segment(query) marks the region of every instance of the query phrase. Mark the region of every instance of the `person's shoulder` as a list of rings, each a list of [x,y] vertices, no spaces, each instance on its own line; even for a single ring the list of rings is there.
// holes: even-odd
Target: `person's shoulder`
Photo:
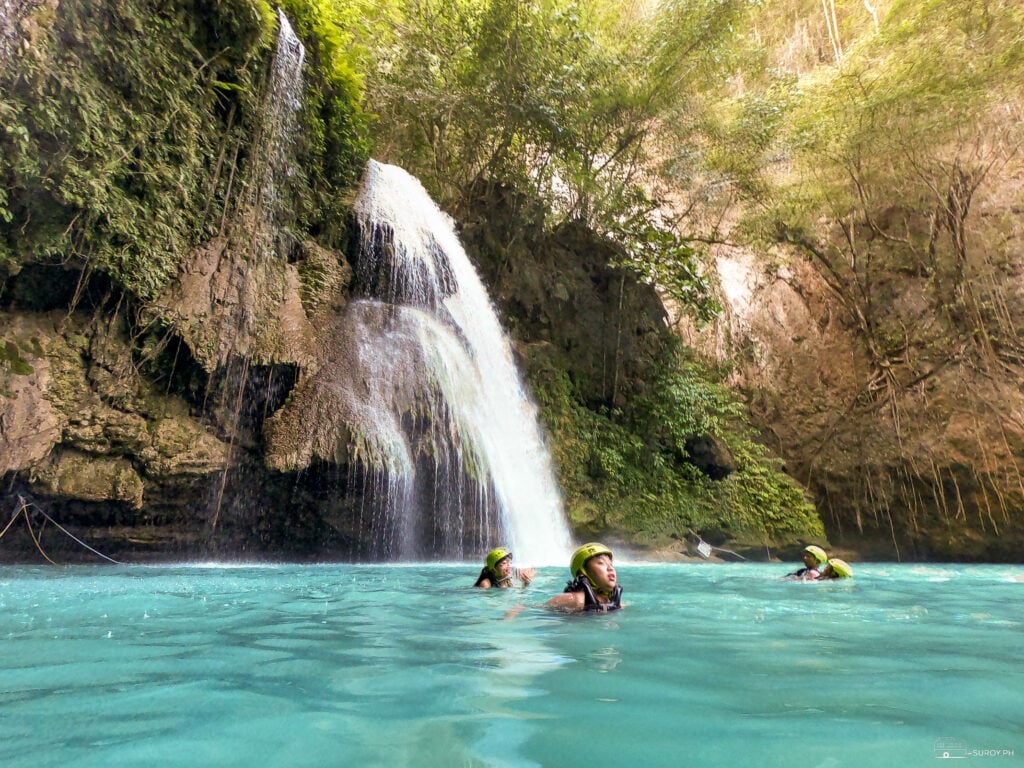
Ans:
[[[479,588],[488,589],[492,587],[492,583],[491,583],[490,579],[484,578],[478,581],[474,586]]]
[[[585,600],[584,596],[582,592],[564,592],[555,596],[548,600],[547,606],[563,610],[579,610],[584,606]]]

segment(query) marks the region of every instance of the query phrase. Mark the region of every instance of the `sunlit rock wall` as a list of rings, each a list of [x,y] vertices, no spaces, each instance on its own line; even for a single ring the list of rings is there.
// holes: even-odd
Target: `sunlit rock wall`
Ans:
[[[877,246],[872,338],[900,340],[892,349],[870,349],[862,322],[827,283],[814,261],[784,248],[765,255],[723,246],[717,252],[716,269],[725,311],[719,320],[702,331],[683,321],[678,325],[686,343],[733,369],[731,384],[745,394],[766,442],[786,460],[788,470],[812,491],[833,543],[865,556],[892,559],[922,558],[1019,561],[1024,541],[1024,348],[1024,235],[1018,212],[1022,201],[1020,172],[1008,168],[976,202],[971,220],[975,262],[964,266],[976,276],[973,288],[995,331],[986,339],[985,326],[939,304],[935,276],[899,270],[899,252]]]

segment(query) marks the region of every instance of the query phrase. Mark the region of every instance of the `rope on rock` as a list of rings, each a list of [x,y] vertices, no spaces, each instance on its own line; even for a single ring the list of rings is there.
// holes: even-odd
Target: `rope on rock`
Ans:
[[[105,555],[72,534],[37,505],[27,501],[20,494],[18,498],[20,505],[0,534],[0,540],[19,518],[23,517],[34,544],[43,558],[53,565],[59,565],[50,558],[44,550],[39,539],[34,530],[29,513],[30,508],[39,514],[63,533],[81,546],[100,557],[114,564],[123,565],[123,563]]]

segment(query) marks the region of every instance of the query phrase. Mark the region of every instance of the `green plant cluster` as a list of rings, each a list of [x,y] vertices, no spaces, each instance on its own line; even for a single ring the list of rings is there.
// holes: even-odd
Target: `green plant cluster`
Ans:
[[[209,116],[216,108],[212,84],[203,77],[204,57],[186,33],[190,25],[175,14],[163,14],[144,2],[63,5],[34,44],[5,75],[2,103],[5,131],[1,171],[8,196],[2,215],[9,225],[1,244],[7,259],[67,262],[105,271],[139,296],[150,296],[166,281],[198,230],[209,174],[205,161],[214,154],[215,138],[208,129]]]
[[[832,66],[820,66],[811,74],[784,71],[787,61],[764,62],[764,70],[776,73],[770,85],[753,86],[739,98],[744,102],[757,101],[774,112],[760,123],[772,126],[772,134],[743,133],[746,146],[765,145],[767,156],[785,160],[792,172],[775,178],[781,184],[760,188],[761,215],[749,217],[747,230],[771,240],[805,243],[823,216],[838,222],[885,220],[880,213],[897,205],[907,211],[903,218],[927,217],[945,204],[952,178],[961,168],[977,176],[1016,153],[1021,141],[1019,110],[1024,63],[1020,35],[1024,9],[1019,3],[981,3],[970,0],[894,0],[883,5],[876,26],[864,28],[869,18],[859,2],[837,2],[844,46],[842,58]],[[936,247],[929,232],[906,227],[884,232],[891,242],[906,240],[906,250],[924,251]],[[760,29],[772,24],[774,44],[782,48],[779,21],[766,6],[759,19]],[[813,18],[822,5],[804,2],[795,12]]]
[[[277,29],[277,17],[269,3],[238,0],[171,5],[155,0],[111,0],[101,3],[66,3],[30,19],[36,31],[0,77],[0,262],[11,267],[36,260],[106,273],[128,293],[144,300],[159,294],[190,249],[222,231],[242,174],[238,172],[258,149],[251,146],[261,119],[262,97]],[[339,237],[342,190],[355,179],[366,155],[365,118],[358,106],[358,82],[344,64],[339,46],[328,38],[329,24],[318,20],[319,5],[312,0],[288,5],[312,38],[302,161],[306,171],[295,194],[300,219],[314,236]]]
[[[650,208],[640,204],[635,210],[641,211],[640,215],[622,218],[613,224],[607,235],[622,246],[623,259],[613,265],[629,270],[645,283],[656,286],[688,311],[699,324],[708,323],[722,311],[706,273],[707,252],[703,246],[681,235],[673,229],[653,223],[642,211]],[[639,190],[636,196],[647,198]]]
[[[577,221],[616,240],[632,257],[627,265],[648,280],[656,280],[680,300],[680,306],[705,319],[714,309],[699,266],[706,253],[678,235],[673,223],[663,219],[664,191],[651,171],[664,148],[655,143],[669,105],[680,108],[698,74],[707,79],[716,68],[716,55],[702,47],[719,48],[730,35],[729,20],[742,10],[744,2],[710,0],[677,3],[651,21],[630,20],[627,11],[612,4],[548,0],[526,3],[515,0],[394,0],[390,14],[372,28],[380,42],[369,46],[376,58],[366,86],[369,101],[381,116],[379,152],[417,175],[444,207],[457,210],[476,194],[482,184],[505,184],[545,205],[547,226]],[[677,45],[675,37],[653,34],[660,24],[675,29],[685,20],[689,44]]]
[[[30,375],[34,372],[34,368],[22,353],[23,351],[20,345],[15,341],[0,339],[0,369],[8,369],[12,374],[25,376]],[[32,350],[37,356],[41,350]],[[38,346],[38,341],[34,340],[36,348]]]
[[[707,371],[675,350],[670,351],[652,383],[651,394],[632,403],[627,409],[595,411],[583,406],[566,372],[542,363],[533,368],[532,385],[552,441],[570,523],[580,536],[617,536],[655,548],[690,538],[693,532],[716,535],[740,546],[785,546],[824,536],[821,520],[803,492],[757,440],[747,422],[743,405]],[[724,479],[714,481],[689,462],[685,442],[694,435],[714,435],[726,445],[735,463],[735,471]]]
[[[312,78],[304,93],[301,120],[301,147],[297,158],[299,167],[303,169],[308,189],[300,190],[296,202],[305,201],[305,207],[295,207],[296,220],[323,245],[335,248],[345,234],[344,222],[347,210],[347,191],[358,182],[371,149],[370,130],[371,119],[361,107],[364,87],[359,71],[360,59],[353,36],[345,31],[358,21],[358,9],[355,4],[326,0],[289,0],[280,4],[306,47]]]

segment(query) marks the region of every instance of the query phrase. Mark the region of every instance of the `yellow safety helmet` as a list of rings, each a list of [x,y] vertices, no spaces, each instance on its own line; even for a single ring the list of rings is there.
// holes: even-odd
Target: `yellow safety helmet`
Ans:
[[[804,552],[811,554],[815,559],[819,565],[826,563],[828,559],[826,552],[822,548],[815,545],[809,545],[804,548]]]
[[[613,557],[612,551],[602,543],[592,542],[583,545],[576,550],[573,555],[571,561],[570,568],[572,576],[586,575],[585,570],[585,566],[587,562],[594,557],[604,554]]]
[[[828,565],[832,567],[832,571],[838,578],[845,578],[852,577],[852,569],[845,561],[837,558],[828,559]]]
[[[499,547],[490,551],[486,557],[486,566],[490,571],[494,571],[498,563],[508,557],[512,557],[512,552],[508,549]]]

